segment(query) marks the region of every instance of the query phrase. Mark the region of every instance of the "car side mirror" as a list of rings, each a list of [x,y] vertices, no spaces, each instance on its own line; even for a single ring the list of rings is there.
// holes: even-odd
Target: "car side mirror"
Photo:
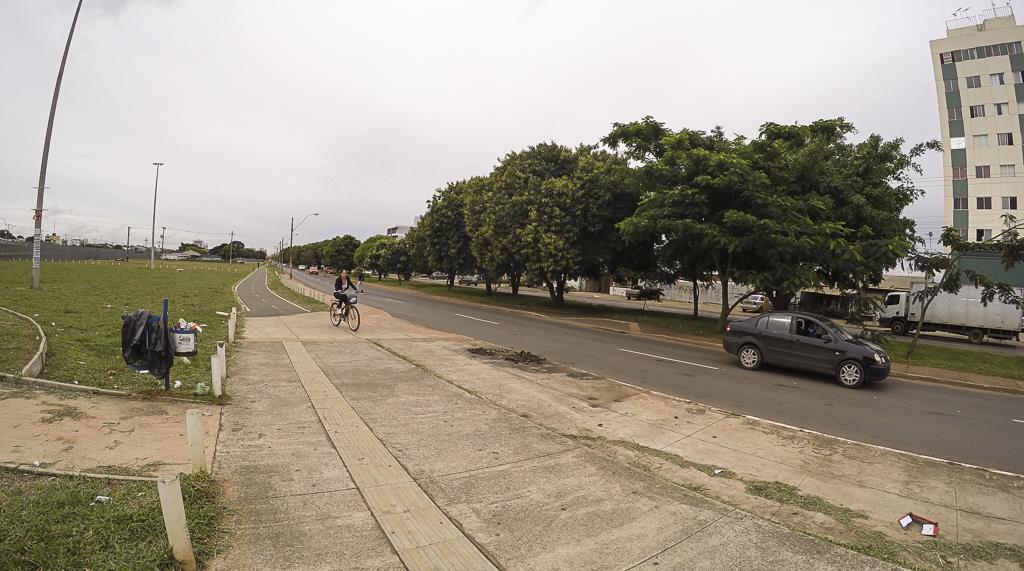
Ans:
[[[827,335],[823,337],[822,338],[823,343],[824,343],[828,344],[833,342],[833,338],[831,336]]]

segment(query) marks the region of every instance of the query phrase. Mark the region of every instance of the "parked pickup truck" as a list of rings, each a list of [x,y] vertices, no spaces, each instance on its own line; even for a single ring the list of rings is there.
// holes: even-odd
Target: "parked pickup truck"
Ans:
[[[909,292],[895,292],[887,294],[879,315],[879,322],[897,335],[904,335],[920,327],[922,333],[935,331],[966,335],[971,343],[981,343],[988,337],[995,339],[1018,339],[1024,326],[1024,313],[1020,307],[1003,303],[996,299],[986,305],[981,302],[981,288],[964,285],[957,294],[940,292],[929,305],[923,323],[921,319],[922,301],[914,296],[924,288],[924,284],[914,284]]]

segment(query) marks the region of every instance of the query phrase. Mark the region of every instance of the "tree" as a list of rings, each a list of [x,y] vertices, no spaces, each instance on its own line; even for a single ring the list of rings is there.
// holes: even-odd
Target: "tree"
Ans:
[[[471,241],[466,225],[465,202],[469,187],[466,181],[452,182],[442,189],[438,189],[428,203],[428,210],[419,223],[422,233],[423,243],[429,266],[433,269],[447,273],[447,287],[451,289],[458,274],[465,273],[475,269],[476,264],[471,247]]]
[[[493,295],[492,285],[498,282],[502,275],[511,274],[511,268],[505,253],[499,246],[499,240],[495,233],[498,229],[497,220],[489,205],[491,194],[491,182],[489,177],[477,177],[465,180],[466,190],[464,210],[467,232],[470,239],[470,248],[478,270],[485,281],[485,292],[487,296]],[[518,294],[518,280],[512,290],[513,295]]]
[[[410,254],[412,266],[412,272],[424,274],[428,274],[433,271],[428,256],[426,240],[426,232],[422,219],[419,224],[410,229],[402,240],[407,244]]]
[[[389,272],[394,272],[397,276],[400,285],[403,280],[411,279],[414,265],[410,244],[405,238],[380,243],[378,247],[383,249],[383,255],[385,258],[385,266]]]
[[[354,261],[357,267],[362,268],[377,276],[380,281],[388,272],[388,261],[387,251],[390,245],[395,239],[391,237],[383,235],[375,235],[365,240],[356,250],[354,256]]]
[[[0,229],[0,239],[6,239],[11,240],[15,239],[15,237],[10,231],[5,228],[6,229]]]
[[[330,267],[349,270],[355,268],[355,252],[360,245],[360,241],[351,235],[345,235],[336,237],[328,241],[320,248],[321,258],[324,264]]]

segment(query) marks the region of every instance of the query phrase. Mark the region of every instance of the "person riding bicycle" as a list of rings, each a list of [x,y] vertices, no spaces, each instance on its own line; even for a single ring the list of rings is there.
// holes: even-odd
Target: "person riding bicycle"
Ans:
[[[345,306],[349,306],[349,298],[346,292],[350,289],[353,291],[358,291],[356,286],[351,281],[346,270],[343,269],[336,279],[334,287],[334,297],[340,301]]]

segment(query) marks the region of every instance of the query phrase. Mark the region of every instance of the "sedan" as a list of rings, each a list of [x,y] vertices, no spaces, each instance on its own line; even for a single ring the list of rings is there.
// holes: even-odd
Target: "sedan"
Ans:
[[[307,272],[311,275],[318,275],[319,271],[317,267],[310,267]]]
[[[865,381],[882,381],[889,375],[891,362],[885,351],[876,345],[854,337],[829,319],[818,315],[800,312],[773,312],[728,324],[723,341],[724,350],[737,356],[739,364],[743,369],[756,370],[767,364],[834,375],[839,384],[848,388],[860,388]]]
[[[765,308],[765,295],[754,294],[741,301],[739,305],[742,312],[763,312]]]

